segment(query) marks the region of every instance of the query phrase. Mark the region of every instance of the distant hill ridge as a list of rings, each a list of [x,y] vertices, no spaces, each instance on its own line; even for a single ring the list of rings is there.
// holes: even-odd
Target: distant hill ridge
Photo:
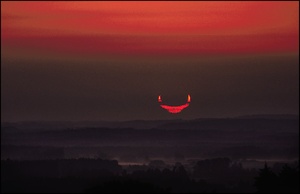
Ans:
[[[256,115],[247,115],[234,117],[222,118],[202,118],[192,119],[184,120],[186,119],[163,120],[140,120],[118,121],[35,121],[13,122],[1,122],[1,128],[10,129],[8,128],[15,129],[44,129],[51,130],[55,129],[78,128],[95,128],[99,127],[104,128],[127,128],[146,129],[150,129],[160,127],[172,126],[186,124],[190,125],[190,124],[206,122],[210,121],[223,122],[231,122],[235,120],[237,121],[247,119],[254,120],[259,119],[286,120],[299,120],[299,115],[285,114],[260,114]]]
[[[299,115],[289,114],[257,114],[253,115],[247,115],[235,117],[238,118],[257,118],[272,119],[299,119]]]

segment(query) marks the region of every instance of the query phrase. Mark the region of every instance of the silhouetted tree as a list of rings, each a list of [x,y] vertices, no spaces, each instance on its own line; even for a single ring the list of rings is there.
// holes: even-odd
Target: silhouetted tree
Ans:
[[[265,163],[265,165],[263,169],[260,169],[258,177],[255,177],[255,184],[258,193],[276,193],[278,192],[276,187],[278,180],[278,178],[276,174],[271,171],[271,170],[267,165],[267,163]]]
[[[189,177],[186,170],[185,170],[184,166],[180,163],[176,163],[174,167],[173,166],[173,170],[174,176],[180,177],[182,179],[188,179]]]
[[[279,184],[278,182],[279,191],[283,193],[299,193],[299,170],[291,167],[287,165],[284,165],[280,173],[279,174]]]
[[[271,170],[266,163],[264,169],[260,169],[259,176],[255,178],[255,184],[258,193],[299,193],[299,169],[292,168],[287,165],[284,165],[282,169],[278,175],[271,171]]]

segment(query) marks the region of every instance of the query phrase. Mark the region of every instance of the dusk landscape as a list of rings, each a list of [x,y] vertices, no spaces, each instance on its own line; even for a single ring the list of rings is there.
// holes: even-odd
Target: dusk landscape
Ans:
[[[47,1],[34,2],[16,1],[12,2],[4,1],[1,5],[1,193],[255,193],[299,193],[299,1],[156,1],[152,2],[142,1],[98,1],[94,2],[74,1],[67,2]]]

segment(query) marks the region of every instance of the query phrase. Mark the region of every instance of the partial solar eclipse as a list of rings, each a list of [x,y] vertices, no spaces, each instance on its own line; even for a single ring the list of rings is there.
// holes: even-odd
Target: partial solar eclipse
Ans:
[[[164,109],[165,109],[170,113],[174,114],[179,113],[184,109],[189,106],[189,104],[191,101],[191,97],[188,93],[187,100],[187,102],[185,104],[177,106],[171,106],[163,104],[162,99],[160,94],[158,97],[158,102],[159,102],[161,107]]]

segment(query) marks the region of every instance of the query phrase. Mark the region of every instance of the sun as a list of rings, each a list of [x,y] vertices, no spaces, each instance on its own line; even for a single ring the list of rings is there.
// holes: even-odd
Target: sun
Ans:
[[[179,113],[184,109],[188,107],[190,102],[191,102],[191,97],[189,93],[187,97],[187,102],[185,104],[176,106],[171,106],[163,104],[162,101],[161,95],[158,96],[158,102],[159,102],[161,107],[164,109],[165,109],[170,113],[175,114]]]

